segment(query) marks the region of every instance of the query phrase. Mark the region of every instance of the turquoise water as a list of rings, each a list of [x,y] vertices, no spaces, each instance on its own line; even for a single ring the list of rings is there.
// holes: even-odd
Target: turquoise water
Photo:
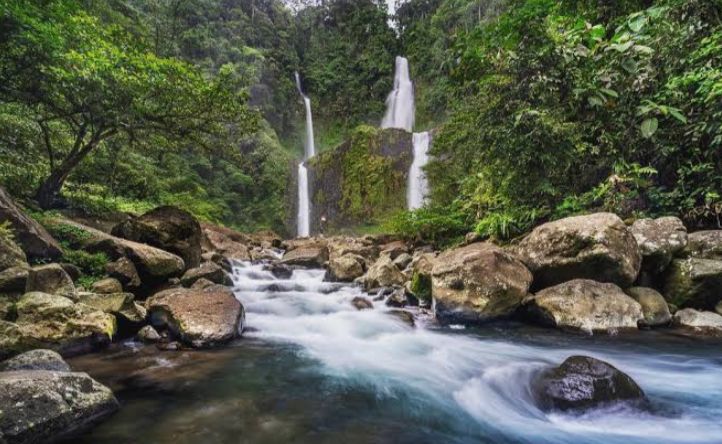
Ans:
[[[228,348],[215,351],[158,352],[155,348],[128,343],[98,354],[71,359],[74,369],[86,371],[114,389],[123,406],[120,412],[87,434],[71,442],[92,443],[498,443],[722,443],[722,357],[719,343],[643,331],[632,336],[577,336],[517,325],[470,330],[436,328],[422,316],[414,329],[396,318],[378,301],[375,310],[356,311],[349,302],[360,290],[322,282],[322,271],[297,271],[289,281],[276,280],[259,266],[242,265],[235,272],[237,296],[246,305],[249,333]],[[580,416],[542,413],[532,404],[528,383],[535,373],[578,353],[606,360],[632,376],[652,399],[652,412],[638,412],[621,406]]]

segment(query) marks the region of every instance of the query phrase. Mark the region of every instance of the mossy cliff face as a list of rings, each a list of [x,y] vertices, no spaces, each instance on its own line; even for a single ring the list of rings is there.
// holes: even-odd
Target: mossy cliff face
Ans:
[[[312,203],[311,214],[311,231],[319,232],[321,216],[325,216],[327,220],[327,229],[331,231],[376,222],[383,216],[406,207],[406,187],[408,172],[413,156],[412,135],[402,130],[390,129],[382,130],[366,125],[357,127],[353,132],[350,139],[333,150],[319,154],[308,162],[309,183]]]

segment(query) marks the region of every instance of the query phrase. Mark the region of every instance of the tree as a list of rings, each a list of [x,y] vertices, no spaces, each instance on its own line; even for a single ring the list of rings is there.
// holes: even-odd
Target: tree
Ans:
[[[37,190],[36,197],[40,206],[46,209],[53,206],[67,177],[79,163],[102,144],[116,137],[124,137],[132,146],[141,147],[150,143],[162,145],[173,142],[210,150],[214,140],[230,132],[246,135],[256,129],[257,117],[248,107],[245,94],[235,92],[232,69],[225,66],[215,78],[207,79],[193,66],[175,59],[159,57],[149,51],[133,36],[118,27],[101,24],[98,19],[85,13],[74,3],[66,1],[43,2],[12,1],[3,11],[0,74],[4,86],[0,91],[0,101],[22,105],[41,131],[50,166],[50,173]]]

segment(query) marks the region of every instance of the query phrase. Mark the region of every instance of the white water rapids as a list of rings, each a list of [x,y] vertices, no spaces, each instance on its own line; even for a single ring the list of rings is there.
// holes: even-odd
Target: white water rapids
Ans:
[[[306,117],[306,136],[304,144],[304,157],[303,162],[299,163],[298,170],[298,203],[297,226],[297,237],[306,237],[310,235],[310,201],[307,169],[305,162],[315,155],[315,143],[312,112],[310,99],[303,91],[299,73],[295,72],[295,78],[298,91],[304,101]]]
[[[407,406],[419,400],[432,404],[432,411],[443,412],[458,420],[462,429],[481,429],[490,442],[562,443],[719,443],[722,436],[722,405],[722,365],[717,358],[690,357],[682,353],[658,353],[621,347],[595,347],[593,342],[580,342],[584,347],[564,347],[555,341],[545,346],[509,340],[500,335],[489,338],[437,329],[417,321],[417,327],[411,327],[390,314],[383,302],[374,302],[374,310],[356,311],[350,300],[363,294],[358,287],[323,282],[324,270],[296,270],[290,279],[277,279],[261,265],[237,264],[234,270],[235,292],[246,308],[249,331],[245,335],[273,342],[297,345],[300,354],[318,362],[324,376],[364,387],[379,397],[399,396],[399,390],[408,393],[399,400]],[[532,404],[529,386],[530,377],[545,366],[558,364],[572,354],[590,355],[607,361],[631,375],[646,392],[655,405],[662,406],[653,413],[645,413],[624,408],[596,412],[580,416],[543,413]],[[450,442],[470,442],[462,438],[449,438]]]

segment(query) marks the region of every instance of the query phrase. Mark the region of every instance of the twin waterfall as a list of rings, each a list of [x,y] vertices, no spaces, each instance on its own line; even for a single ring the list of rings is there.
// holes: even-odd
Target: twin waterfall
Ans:
[[[302,88],[299,74],[296,72],[295,77],[297,88],[304,101],[306,113],[306,137],[304,145],[304,162],[299,163],[298,170],[298,204],[297,227],[297,237],[308,237],[310,234],[310,203],[307,167],[304,165],[307,160],[315,155],[315,145],[311,104],[309,97],[305,95]]]
[[[398,128],[412,133],[415,121],[414,91],[409,72],[408,60],[403,57],[396,57],[394,87],[387,99],[387,111],[382,121],[381,128]],[[413,160],[409,170],[407,186],[407,205],[410,210],[421,208],[424,204],[428,193],[428,181],[422,168],[428,163],[428,152],[430,135],[427,131],[420,133],[413,133]]]

